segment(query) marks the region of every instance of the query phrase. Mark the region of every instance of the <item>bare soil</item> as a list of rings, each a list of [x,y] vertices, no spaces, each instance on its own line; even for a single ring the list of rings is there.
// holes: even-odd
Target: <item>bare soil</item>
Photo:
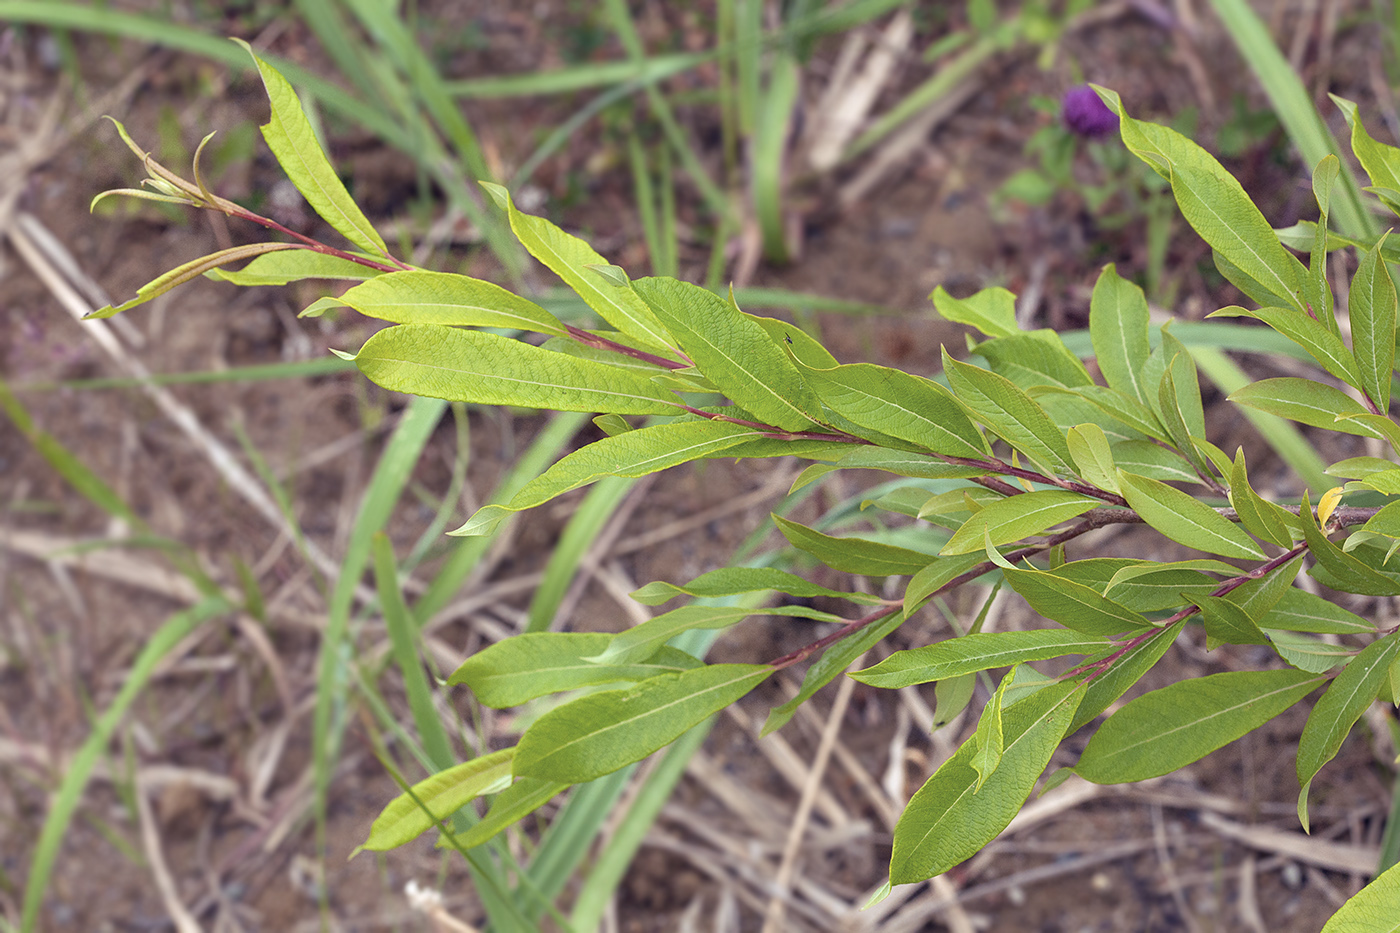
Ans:
[[[156,628],[196,598],[170,570],[172,556],[192,558],[221,586],[256,579],[266,612],[205,625],[163,664],[105,753],[64,840],[40,922],[41,930],[157,931],[178,924],[172,903],[205,930],[450,929],[411,911],[402,891],[409,880],[444,890],[446,911],[468,925],[483,918],[460,859],[442,857],[427,838],[388,855],[346,858],[395,789],[354,709],[319,847],[309,782],[311,724],[326,585],[293,543],[238,497],[198,445],[137,387],[86,388],[73,381],[125,375],[14,246],[20,211],[37,218],[106,292],[121,301],[160,271],[251,235],[202,218],[142,206],[89,215],[95,192],[132,184],[140,171],[107,125],[83,121],[82,109],[135,74],[129,90],[103,104],[139,139],[187,154],[210,129],[233,137],[266,118],[260,89],[247,75],[134,43],[0,26],[0,155],[44,134],[51,107],[73,138],[0,181],[1,374],[35,422],[108,483],[160,540],[87,548],[132,532],[74,491],[9,419],[0,423],[0,916],[16,923],[36,839],[64,767]],[[1301,707],[1182,772],[1145,786],[1092,789],[1072,782],[1045,798],[1067,802],[931,885],[901,891],[875,915],[857,911],[886,875],[892,814],[976,723],[964,716],[931,738],[925,723],[934,690],[824,692],[778,736],[756,740],[758,723],[797,686],[784,676],[724,715],[617,892],[614,930],[757,930],[823,728],[839,706],[839,741],[803,841],[783,929],[1119,931],[1218,930],[1315,931],[1365,875],[1318,864],[1297,832],[1292,753],[1307,711]],[[758,264],[747,282],[882,305],[898,315],[810,317],[839,358],[934,372],[941,343],[961,353],[964,335],[934,315],[926,297],[938,283],[959,295],[992,284],[1039,296],[1026,315],[1043,326],[1083,327],[1093,280],[1105,262],[1142,277],[1146,218],[1108,230],[1071,190],[1034,209],[995,197],[999,185],[1028,163],[1025,142],[1052,117],[1031,105],[1084,78],[1116,88],[1137,116],[1170,119],[1193,107],[1204,146],[1266,103],[1204,4],[1174,4],[1195,20],[1170,30],[1164,4],[1104,4],[1043,69],[1030,53],[1008,53],[983,71],[967,100],[856,204],[839,208],[839,192],[860,166],[801,183],[789,197],[801,255],[785,268]],[[168,392],[246,465],[258,458],[280,480],[305,538],[337,560],[377,455],[405,402],[347,373],[299,379],[170,385]],[[652,579],[683,581],[722,564],[782,496],[792,464],[714,462],[662,475],[627,499],[607,551],[598,552],[556,626],[611,630],[629,624],[624,591]],[[356,320],[297,320],[314,288],[244,290],[200,280],[124,318],[123,351],[156,373],[215,372],[237,366],[324,357],[327,347],[354,348],[369,332]],[[473,38],[444,60],[453,78],[543,69],[580,55],[620,59],[620,48],[578,4],[420,4],[440,36]],[[647,264],[619,137],[594,124],[536,174],[546,213],[631,269]],[[1357,99],[1370,126],[1393,120],[1379,25],[1366,4],[1275,4],[1274,34],[1289,37],[1309,87]],[[530,589],[577,497],[527,518],[470,591],[499,597],[434,626],[428,644],[438,673],[520,622]],[[1360,727],[1313,785],[1313,837],[1362,854],[1376,847],[1392,793],[1384,740]],[[332,153],[383,230],[413,219],[419,181],[405,157],[362,133],[332,124]],[[1264,128],[1227,162],[1280,226],[1307,215],[1308,179],[1278,128]],[[580,100],[524,101],[466,108],[502,176]],[[531,414],[472,410],[465,515],[542,426]],[[213,34],[242,34],[312,68],[328,69],[314,39],[288,15],[255,15],[250,4],[178,5]],[[1191,319],[1238,298],[1209,269],[1209,252],[1178,220],[1166,259],[1173,314]],[[400,556],[414,545],[448,486],[459,437],[445,420],[413,473],[418,502],[405,501],[390,528]],[[1251,666],[1264,660],[1248,648],[1206,652],[1199,632],[1186,635],[1137,691],[1190,675]],[[715,646],[723,660],[766,660],[811,641],[806,623],[748,622]],[[704,47],[704,16],[649,1],[637,13],[648,43]],[[214,177],[221,195],[268,197],[280,178],[258,140],[251,158],[230,157]],[[942,636],[947,625],[928,611],[879,649],[880,654]],[[1088,546],[1153,557],[1159,538],[1125,532]],[[1248,430],[1218,397],[1209,412],[1231,450]],[[688,132],[714,146],[714,114],[697,105],[680,110]],[[699,234],[682,244],[683,275],[702,278],[708,247]],[[891,102],[928,73],[911,51],[886,95]],[[813,101],[840,45],[819,44],[807,77]],[[441,268],[493,269],[478,248],[438,256]],[[384,650],[382,626],[356,622],[361,659]],[[694,190],[679,186],[682,221],[697,231],[705,220]],[[1005,629],[1032,623],[1024,604],[1004,600],[995,623]],[[509,741],[512,717],[488,714],[480,722],[492,742]],[[403,706],[401,685],[389,674],[378,685],[395,709]],[[1091,729],[1068,741],[1055,765],[1071,765]],[[953,598],[952,611],[970,618],[983,593]],[[1390,620],[1394,607],[1357,600],[1355,610]],[[830,503],[860,488],[849,478],[823,492]],[[1292,852],[1259,829],[1292,833]],[[1094,182],[1093,162],[1081,155],[1076,170]],[[470,723],[471,699],[450,698]]]

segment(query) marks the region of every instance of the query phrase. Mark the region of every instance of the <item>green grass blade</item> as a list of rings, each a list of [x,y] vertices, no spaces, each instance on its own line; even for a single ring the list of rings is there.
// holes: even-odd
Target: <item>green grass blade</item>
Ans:
[[[785,263],[789,257],[782,206],[783,190],[783,172],[790,125],[800,88],[800,67],[790,52],[777,52],[770,69],[768,86],[760,104],[759,120],[752,138],[752,188],[755,213],[759,222],[765,256],[772,262]]]
[[[394,658],[401,671],[410,708],[424,749],[436,769],[443,770],[457,763],[451,741],[437,714],[431,689],[420,660],[415,627],[399,585],[392,544],[384,532],[376,532],[372,538],[373,560],[381,608],[392,646]]]
[[[104,481],[87,467],[54,437],[37,429],[28,413],[4,381],[0,379],[0,407],[19,431],[60,476],[82,495],[112,516],[128,522],[138,529],[146,526],[120,496]]]
[[[351,531],[341,569],[330,598],[318,666],[317,693],[313,724],[313,762],[317,807],[317,845],[324,852],[326,841],[326,807],[332,767],[338,757],[339,743],[344,724],[344,708],[350,686],[347,651],[353,597],[361,577],[370,562],[372,536],[385,526],[421,451],[446,408],[447,402],[414,396],[381,455],[363,496]]]
[[[1245,0],[1211,0],[1214,9],[1257,78],[1309,170],[1329,154],[1337,155],[1345,167],[1348,163],[1337,142],[1313,104],[1309,93],[1277,46],[1264,23]],[[1349,236],[1376,236],[1380,231],[1375,218],[1365,209],[1357,182],[1350,171],[1344,169],[1339,176],[1339,190],[1333,197],[1330,214],[1336,229]]]
[[[551,903],[562,891],[587,856],[600,829],[616,806],[637,766],[633,765],[579,786],[548,827],[528,868],[529,884],[546,903]],[[544,904],[538,903],[533,906],[532,916],[538,916]]]
[[[80,802],[87,781],[126,711],[150,679],[158,663],[183,639],[211,618],[234,609],[224,598],[215,597],[206,599],[172,616],[153,634],[134,661],[124,684],[110,705],[97,720],[91,733],[73,757],[56,793],[39,835],[26,886],[20,928],[25,933],[35,931],[45,891],[65,833]]]

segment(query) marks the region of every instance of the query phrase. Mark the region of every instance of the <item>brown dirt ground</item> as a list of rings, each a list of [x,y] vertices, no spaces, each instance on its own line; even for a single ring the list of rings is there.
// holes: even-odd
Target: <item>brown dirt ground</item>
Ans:
[[[319,862],[305,781],[323,599],[308,565],[216,475],[204,455],[138,389],[43,388],[44,384],[119,373],[11,248],[0,253],[1,372],[36,420],[111,484],[146,522],[228,586],[249,566],[269,602],[266,629],[226,620],[201,628],[141,696],[86,794],[59,857],[41,924],[43,930],[149,930],[171,925],[141,830],[132,773],[154,801],[153,836],[180,900],[204,930],[316,929],[321,884],[335,929],[429,929],[400,893],[409,879],[444,888],[448,910],[471,924],[481,919],[464,871],[424,840],[381,858],[345,859],[394,790],[362,729],[351,728],[332,790],[325,863]],[[1102,230],[1071,192],[1038,209],[993,203],[989,193],[1026,162],[1022,147],[1046,118],[1027,103],[1083,76],[1118,89],[1136,114],[1166,117],[1195,106],[1206,144],[1230,120],[1236,98],[1258,110],[1262,96],[1203,8],[1192,39],[1151,22],[1152,3],[1104,5],[1096,22],[1066,39],[1059,60],[1044,70],[1028,55],[1007,55],[985,71],[967,102],[853,210],[832,208],[843,174],[805,184],[790,199],[803,237],[801,258],[787,268],[758,267],[753,282],[901,308],[899,317],[817,319],[838,357],[933,371],[940,342],[961,348],[962,334],[933,318],[925,297],[936,283],[962,294],[988,284],[1043,289],[1036,319],[1058,326],[1082,326],[1094,274],[1106,260],[1135,275],[1145,267],[1141,218],[1120,231]],[[1297,708],[1249,737],[1152,786],[1109,790],[1000,841],[948,876],[962,897],[961,914],[918,909],[936,893],[920,888],[878,929],[1213,930],[1253,929],[1312,932],[1365,879],[1227,838],[1217,820],[1293,831],[1296,787],[1290,750],[1307,711]],[[164,588],[160,553],[136,546],[61,560],[67,545],[126,533],[65,485],[7,420],[0,429],[0,821],[0,917],[16,921],[34,841],[62,765],[118,690],[142,641],[185,602]],[[616,930],[757,929],[800,791],[753,730],[789,683],[767,686],[719,725],[618,892]],[[381,443],[404,402],[345,374],[304,380],[173,386],[171,393],[235,452],[240,431],[285,483],[306,537],[337,556]],[[907,796],[972,726],[965,717],[931,740],[918,723],[933,690],[896,695],[857,688],[842,719],[841,747],[859,767],[832,763],[798,867],[799,891],[786,928],[821,929],[820,894],[857,906],[883,878],[889,850],[886,785]],[[64,79],[60,48],[39,32],[0,28],[0,147],[20,147],[55,104],[68,113],[142,67],[134,95],[109,107],[143,141],[173,126],[185,148],[214,128],[226,137],[264,117],[256,84],[194,59],[80,35],[73,40],[84,82],[76,93]],[[45,225],[109,295],[124,297],[156,272],[211,250],[229,234],[206,219],[146,210],[89,217],[93,193],[133,182],[138,170],[107,128],[80,124],[70,145],[0,184]],[[236,289],[202,280],[129,317],[131,354],[158,373],[320,357],[327,346],[354,347],[366,334],[354,324],[296,320],[306,289]],[[714,464],[664,475],[646,490],[563,625],[622,626],[627,617],[603,581],[683,580],[720,564],[765,513],[761,503],[639,549],[637,536],[774,484],[773,464]],[[624,265],[645,266],[622,149],[609,133],[590,128],[536,176],[555,220],[589,233]],[[528,14],[494,2],[479,10],[423,3],[443,34],[478,37],[449,63],[454,77],[550,67],[589,35],[579,3],[542,3]],[[1276,34],[1294,37],[1309,85],[1359,99],[1369,120],[1389,106],[1379,36],[1363,3],[1302,4],[1272,6]],[[1314,837],[1374,847],[1388,807],[1390,779],[1360,728],[1314,786]],[[378,221],[405,216],[417,182],[401,155],[348,131],[334,151]],[[1273,128],[1229,163],[1281,224],[1306,213],[1306,179]],[[477,105],[468,111],[493,158],[508,170],[574,102]],[[481,495],[540,426],[529,415],[472,411],[470,494]],[[1201,271],[1206,251],[1179,222],[1168,261],[1179,316],[1193,317],[1234,299]],[[435,663],[445,668],[521,617],[525,589],[434,631]],[[200,20],[215,35],[262,27],[275,50],[318,68],[322,58],[303,28],[226,3]],[[484,586],[538,570],[568,512],[560,506],[528,519]],[[766,660],[809,640],[796,628],[748,622],[715,649],[723,659]],[[1144,684],[1257,663],[1249,650],[1209,653],[1190,635]],[[445,422],[413,475],[428,504],[446,489],[458,439]],[[227,197],[270,191],[278,176],[260,147],[256,159],[232,163],[216,180]],[[808,763],[836,693],[829,687],[780,736]],[[648,2],[640,17],[649,41],[698,35],[697,17]],[[432,505],[403,506],[391,528],[401,555],[431,518]],[[938,637],[942,624],[927,616],[910,622],[880,653]],[[1128,533],[1095,546],[1152,554],[1152,538]],[[713,139],[712,117],[698,107],[681,111],[696,138]],[[698,241],[683,248],[684,274],[700,276],[706,251]],[[817,88],[838,46],[820,45],[808,80]],[[366,623],[356,642],[365,653],[383,646],[382,630]],[[1027,613],[1008,601],[998,625],[1024,626]],[[913,58],[899,72],[905,88],[927,73]],[[1087,736],[1073,737],[1055,762],[1071,764]],[[693,193],[682,187],[682,220],[695,219]],[[1217,405],[1226,443],[1239,421]],[[959,614],[976,612],[971,592],[952,601]],[[380,686],[396,705],[401,693],[387,674]],[[1358,610],[1391,616],[1391,607],[1358,603]],[[483,720],[504,738],[509,718]],[[594,55],[619,55],[606,40]]]

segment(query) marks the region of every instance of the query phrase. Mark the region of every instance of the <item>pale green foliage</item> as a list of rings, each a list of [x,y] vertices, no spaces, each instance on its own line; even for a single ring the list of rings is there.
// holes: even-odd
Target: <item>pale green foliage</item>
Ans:
[[[1355,457],[1328,469],[1351,483],[1277,503],[1252,487],[1243,454],[1210,443],[1197,372],[1219,372],[1217,344],[1188,341],[1151,324],[1143,291],[1105,266],[1093,290],[1088,334],[1103,385],[1056,333],[1019,331],[1011,293],[996,289],[958,300],[938,288],[931,297],[941,314],[981,331],[969,361],[942,354],[948,385],[873,364],[842,364],[791,323],[748,315],[728,296],[666,278],[633,280],[578,238],[518,210],[503,187],[486,186],[526,249],[580,295],[606,326],[593,330],[567,325],[529,300],[482,281],[412,269],[392,258],[333,175],[284,80],[259,62],[274,108],[267,140],[315,209],[365,254],[297,243],[222,276],[245,285],[327,275],[366,281],[308,311],[342,304],[391,323],[349,358],[378,385],[435,399],[599,414],[605,434],[466,521],[459,534],[482,534],[515,514],[606,477],[637,477],[706,457],[801,457],[813,461],[793,489],[848,468],[895,475],[866,505],[897,517],[883,534],[855,533],[846,514],[806,524],[775,514],[772,521],[795,551],[838,572],[908,579],[898,600],[839,591],[774,568],[724,567],[687,583],[651,582],[634,595],[651,606],[682,596],[721,600],[771,593],[844,600],[859,611],[845,617],[797,606],[685,604],[620,634],[530,632],[479,651],[451,677],[485,705],[504,708],[558,695],[513,747],[437,773],[388,806],[365,847],[396,846],[481,794],[500,790],[485,818],[455,837],[458,845],[479,845],[571,785],[616,772],[667,745],[780,670],[811,660],[798,695],[769,714],[767,732],[935,596],[976,578],[999,578],[1048,622],[1041,630],[980,633],[987,609],[958,637],[896,653],[853,677],[882,689],[936,681],[940,723],[968,704],[979,674],[1007,668],[973,735],[913,796],[894,833],[891,883],[918,882],[966,860],[1003,830],[1029,797],[1063,738],[1098,717],[1158,662],[1187,624],[1203,626],[1207,644],[1271,647],[1277,656],[1261,668],[1184,679],[1130,701],[1100,724],[1074,770],[1096,783],[1135,781],[1176,770],[1250,732],[1322,687],[1299,746],[1300,816],[1306,821],[1306,790],[1369,704],[1400,680],[1400,636],[1292,584],[1306,556],[1312,576],[1335,590],[1374,596],[1400,595],[1400,506],[1347,505],[1344,495],[1400,496],[1400,470],[1390,458]],[[1236,180],[1199,146],[1169,129],[1133,119],[1113,92],[1099,92],[1119,114],[1123,143],[1169,183],[1185,218],[1214,250],[1219,270],[1260,306],[1216,311],[1262,321],[1322,368],[1315,376],[1266,379],[1234,390],[1234,403],[1317,428],[1374,439],[1400,450],[1400,428],[1389,417],[1397,325],[1392,243],[1340,239],[1325,229],[1338,160],[1323,159],[1312,178],[1322,220],[1275,234]],[[835,623],[802,649],[763,664],[709,664],[668,642],[759,614]],[[1087,557],[1066,562],[1063,546],[1098,527],[1140,523],[1180,546],[1238,561]],[[1366,135],[1352,105],[1342,101],[1356,152],[1382,204],[1400,208],[1400,152]],[[1349,329],[1335,321],[1326,252],[1355,247],[1362,260],[1349,289]],[[1400,881],[1392,869],[1339,913],[1362,930]],[[146,160],[154,178],[189,204],[238,213]],[[1029,663],[1075,656],[1086,660],[1053,679]],[[550,337],[543,345],[477,327],[506,328]],[[140,297],[168,287],[198,264],[156,280]],[[392,553],[379,555],[382,587],[392,580]],[[1316,634],[1354,639],[1335,646]]]

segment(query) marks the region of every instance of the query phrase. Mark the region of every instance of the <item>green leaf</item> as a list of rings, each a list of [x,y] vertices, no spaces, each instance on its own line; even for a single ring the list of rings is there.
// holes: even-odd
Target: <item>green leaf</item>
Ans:
[[[279,286],[306,279],[368,280],[382,274],[381,270],[347,259],[306,249],[285,249],[258,256],[238,271],[214,269],[206,273],[207,277],[241,286]]]
[[[972,350],[986,359],[991,370],[1005,377],[1023,389],[1047,385],[1062,388],[1071,388],[1094,385],[1083,363],[1067,349],[1059,335],[1051,330],[1043,329],[1032,332],[992,339],[976,345]]]
[[[1307,290],[1307,273],[1299,261],[1280,244],[1271,227],[1236,179],[1223,171],[1201,171],[1189,165],[1172,165],[1171,178],[1172,190],[1183,216],[1204,240],[1238,268],[1299,311],[1304,312],[1303,296]]]
[[[297,248],[293,244],[269,242],[250,244],[222,250],[190,261],[168,271],[139,288],[135,297],[118,306],[108,305],[84,314],[83,319],[105,319],[131,309],[155,298],[222,265],[280,251],[290,251]]]
[[[1139,435],[1165,440],[1166,436],[1155,413],[1148,406],[1123,392],[1100,386],[1084,386],[1073,389],[1073,395],[1087,402],[1105,416],[1137,433],[1131,436],[1131,440],[1139,440]]]
[[[1090,681],[1087,692],[1067,732],[1071,734],[1094,719],[1110,707],[1157,663],[1180,634],[1186,623],[1184,619],[1167,629],[1160,629],[1113,655],[1112,663]]]
[[[708,572],[683,585],[657,581],[648,584],[631,593],[631,597],[644,605],[656,606],[683,594],[703,598],[721,597],[761,591],[776,591],[800,598],[826,597],[843,599],[862,604],[875,604],[880,602],[880,598],[870,594],[833,590],[813,583],[793,574],[773,568],[730,567]]]
[[[1253,645],[1267,645],[1271,642],[1245,609],[1228,599],[1207,595],[1194,596],[1195,604],[1200,608],[1207,635],[1207,650],[1212,650],[1220,644]]]
[[[1247,580],[1227,594],[1225,598],[1244,609],[1253,619],[1260,620],[1261,627],[1265,627],[1263,620],[1289,593],[1303,559],[1301,554],[1261,578]]]
[[[438,820],[446,820],[464,805],[485,794],[494,793],[510,780],[512,759],[517,749],[507,748],[449,768],[421,781],[389,803],[375,820],[366,841],[356,850],[386,851],[406,844],[437,824]]]
[[[1321,768],[1336,755],[1353,725],[1376,698],[1387,678],[1390,665],[1400,653],[1400,639],[1393,635],[1374,642],[1362,650],[1336,677],[1314,706],[1299,740],[1297,756],[1297,773],[1302,789],[1299,800],[1299,815],[1307,829],[1307,794],[1312,779]]]
[[[856,680],[874,687],[894,689],[1030,661],[1079,654],[1093,654],[1108,647],[1103,638],[1088,637],[1065,628],[966,635],[911,649],[896,652],[881,662],[851,675]]]
[[[1092,485],[1111,492],[1119,492],[1114,458],[1108,438],[1102,428],[1096,424],[1088,423],[1071,427],[1065,437],[1079,476]]]
[[[1321,933],[1396,933],[1400,926],[1397,922],[1394,906],[1400,899],[1400,864],[1388,869],[1340,907],[1323,927]]]
[[[651,425],[599,440],[563,457],[542,474],[531,480],[506,503],[488,505],[481,508],[461,527],[450,533],[456,535],[476,535],[488,533],[509,514],[538,506],[568,491],[596,481],[606,476],[637,477],[660,471],[765,435],[761,430],[719,421],[699,420]]]
[[[972,789],[974,795],[980,792],[983,786],[999,767],[1004,750],[1004,736],[1002,714],[1003,701],[1007,688],[1012,684],[1017,668],[1013,668],[1003,679],[1000,685],[984,708],[972,741],[976,749],[969,762],[978,775]]]
[[[878,470],[908,477],[934,479],[949,479],[970,478],[988,474],[990,468],[945,463],[926,455],[904,452],[869,446],[858,446],[833,463],[817,463],[806,468],[793,485],[792,491],[796,491],[830,472],[841,469],[865,469]]]
[[[831,568],[842,572],[883,576],[912,574],[933,562],[935,557],[920,552],[849,536],[836,537],[827,535],[775,514],[773,518],[779,529],[794,547],[809,553]]]
[[[1261,628],[1325,634],[1372,635],[1377,629],[1373,623],[1343,608],[1332,601],[1300,589],[1290,587],[1267,613],[1259,619]]]
[[[848,364],[829,369],[803,368],[803,372],[826,406],[855,425],[907,441],[924,449],[947,455],[974,458],[986,458],[985,442],[959,403],[942,387],[928,380],[874,364]]]
[[[1354,460],[1370,460],[1375,462],[1378,466],[1369,472],[1360,473],[1363,478],[1354,484],[1355,488],[1371,489],[1387,495],[1400,495],[1400,469],[1395,468],[1394,464],[1375,458],[1354,458]],[[1332,474],[1346,476],[1348,472],[1341,472]],[[1359,471],[1357,467],[1348,468],[1351,472]],[[1347,484],[1350,489],[1353,484]]]
[[[1245,316],[1260,320],[1304,349],[1329,373],[1342,381],[1359,388],[1361,380],[1354,356],[1338,336],[1309,314],[1287,308],[1265,307],[1251,311],[1235,305],[1211,313],[1208,317]]]
[[[1400,471],[1394,462],[1376,457],[1360,456],[1342,460],[1328,466],[1326,470],[1327,475],[1353,479],[1371,478],[1373,474],[1385,472],[1394,473],[1389,478],[1389,488],[1373,487],[1389,494],[1400,494]]]
[[[1062,490],[1040,490],[1000,499],[970,517],[942,548],[940,557],[983,551],[984,545],[984,532],[988,533],[994,546],[1004,545],[1041,532],[1055,525],[1086,512],[1099,503],[1093,498]]]
[[[413,270],[387,274],[369,280],[346,291],[337,301],[369,317],[401,324],[432,324],[507,328],[556,335],[566,335],[567,329],[556,317],[534,303],[492,283],[460,275]]]
[[[1084,693],[1083,684],[1068,681],[1044,688],[1002,712],[1003,748],[999,766],[977,793],[973,790],[979,776],[970,761],[976,752],[973,742],[966,742],[913,796],[895,828],[890,877],[893,885],[921,881],[941,873],[969,858],[999,834],[1010,822],[1030,794],[1064,734]]]
[[[1098,366],[1109,386],[1146,406],[1151,407],[1153,395],[1143,375],[1150,352],[1149,337],[1149,311],[1145,296],[1139,287],[1117,275],[1114,264],[1108,264],[1102,271],[1093,291],[1090,310],[1089,328]]]
[[[940,315],[947,320],[974,327],[990,337],[1009,337],[1020,333],[1015,317],[1015,295],[1006,289],[997,287],[984,289],[965,299],[958,299],[951,296],[942,286],[937,286],[929,296]]]
[[[1195,761],[1250,732],[1286,710],[1323,682],[1325,678],[1293,670],[1228,672],[1180,681],[1131,701],[1103,723],[1088,744],[1074,770],[1088,781],[1104,784],[1133,782],[1167,774]]]
[[[935,699],[934,716],[931,723],[934,732],[946,726],[962,714],[969,704],[977,685],[977,678],[975,674],[967,674],[940,680],[935,685]]]
[[[1188,494],[1157,481],[1132,474],[1120,469],[1119,478],[1122,493],[1132,507],[1146,523],[1172,540],[1189,547],[1227,557],[1261,559],[1265,556],[1256,543],[1241,529],[1213,509]]]
[[[1351,129],[1351,143],[1352,151],[1368,175],[1373,186],[1392,189],[1400,189],[1400,149],[1379,142],[1369,134],[1359,116],[1357,105],[1350,100],[1329,94],[1333,101],[1343,113]]]
[[[1064,435],[1039,405],[1010,381],[987,370],[954,360],[944,348],[943,353],[944,370],[957,397],[983,424],[1018,450],[1052,473],[1072,473],[1071,457]]]
[[[1102,595],[1088,586],[1044,571],[1012,569],[1003,571],[1010,586],[1027,601],[1036,612],[1068,628],[1088,635],[1113,636],[1126,632],[1150,628],[1151,624],[1144,616]]]
[[[252,56],[266,89],[271,109],[270,121],[261,127],[264,138],[288,177],[319,216],[350,241],[365,251],[387,257],[389,252],[383,240],[348,193],[322,149],[291,85],[279,72],[261,59],[245,41],[233,39]]]
[[[1333,645],[1314,636],[1276,629],[1265,629],[1266,633],[1279,655],[1291,666],[1300,670],[1313,673],[1326,673],[1350,661],[1356,653],[1354,649],[1344,645]]]
[[[482,187],[507,214],[512,231],[531,254],[557,275],[611,326],[637,340],[654,352],[669,352],[674,340],[643,300],[631,288],[615,285],[588,267],[609,265],[605,259],[584,241],[565,232],[544,218],[523,214],[514,205],[507,190],[502,186],[481,182]]]
[[[614,636],[606,633],[542,632],[517,635],[498,642],[473,654],[448,679],[448,685],[467,685],[481,704],[490,708],[500,709],[519,705],[541,696],[584,687],[621,681],[642,681],[658,675],[692,669],[701,663],[678,649],[661,649],[640,663],[605,665],[583,660],[606,650]]]
[[[1123,568],[1114,574],[1104,591],[1104,595],[1137,612],[1157,611],[1179,607],[1190,603],[1196,596],[1208,594],[1219,585],[1217,581],[1183,562],[1172,564],[1152,562]]]
[[[793,605],[765,609],[744,607],[688,605],[661,614],[614,635],[604,651],[584,659],[598,664],[615,665],[637,663],[651,657],[663,644],[681,633],[694,630],[709,630],[727,628],[752,615],[788,616],[840,623],[846,621],[835,615],[806,607]]]
[[[519,741],[514,762],[514,775],[580,783],[611,773],[669,744],[697,723],[748,693],[774,672],[768,665],[712,664],[679,674],[652,678],[629,688],[586,695],[547,713],[529,727]]]
[[[755,419],[793,432],[816,428],[821,409],[817,397],[787,355],[772,341],[765,329],[730,302],[701,287],[667,278],[644,278],[633,282],[633,289],[672,334],[683,352],[720,391],[753,415]]]
[[[1110,446],[1118,468],[1136,475],[1163,481],[1202,483],[1201,477],[1179,453],[1148,441],[1123,441]]]
[[[1291,547],[1293,536],[1292,529],[1295,522],[1292,516],[1279,506],[1262,498],[1253,490],[1248,481],[1245,459],[1243,448],[1238,448],[1230,478],[1229,498],[1243,526],[1252,534],[1279,547]]]
[[[906,614],[911,614],[919,608],[927,598],[984,563],[983,556],[980,552],[952,557],[935,559],[914,574],[906,587],[904,602],[904,610]]]
[[[1311,380],[1294,377],[1280,377],[1261,380],[1250,384],[1230,395],[1230,401],[1309,425],[1361,436],[1383,438],[1382,433],[1361,422],[1345,416],[1363,415],[1369,413],[1362,405],[1337,389]]]
[[[1305,495],[1300,514],[1305,536],[1311,553],[1317,562],[1309,572],[1320,581],[1336,589],[1372,596],[1387,596],[1400,595],[1400,577],[1380,572],[1333,544],[1319,528],[1310,504]]]
[[[1353,348],[1361,380],[1360,387],[1382,412],[1388,409],[1395,361],[1397,318],[1397,299],[1395,286],[1390,273],[1379,257],[1388,232],[1376,247],[1363,253],[1349,290],[1349,307]]]
[[[869,649],[895,631],[908,618],[905,612],[897,611],[872,624],[868,624],[852,635],[827,648],[817,660],[808,668],[798,692],[792,699],[772,709],[760,732],[760,737],[765,736],[786,724],[795,713],[798,707],[852,664]]]
[[[556,353],[495,334],[429,325],[409,324],[384,329],[371,336],[353,360],[368,378],[387,389],[449,400],[570,411],[628,414],[676,414],[675,397],[643,376],[621,368]]]

